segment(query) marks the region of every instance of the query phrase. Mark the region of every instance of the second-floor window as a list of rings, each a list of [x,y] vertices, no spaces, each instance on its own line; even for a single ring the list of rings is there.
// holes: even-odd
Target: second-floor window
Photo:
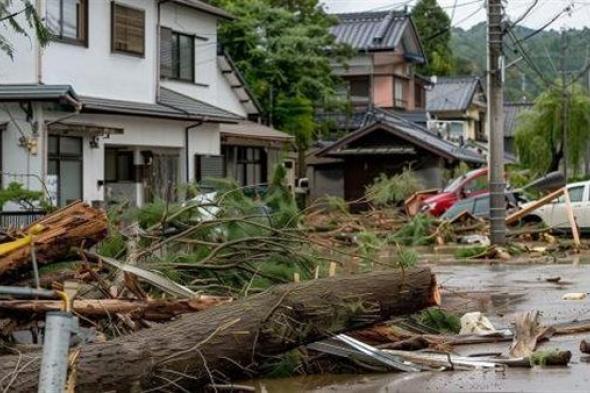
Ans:
[[[143,56],[145,52],[145,10],[134,8],[126,6],[113,2],[111,14],[111,28],[112,50],[115,52],[120,52]]]
[[[88,12],[88,0],[47,0],[46,9],[46,14],[47,28],[55,39],[66,42],[84,44],[87,42]]]
[[[195,78],[195,36],[189,35],[173,31],[167,28],[162,28],[160,39],[160,69],[161,77],[166,78],[180,80],[190,82],[194,82]]]

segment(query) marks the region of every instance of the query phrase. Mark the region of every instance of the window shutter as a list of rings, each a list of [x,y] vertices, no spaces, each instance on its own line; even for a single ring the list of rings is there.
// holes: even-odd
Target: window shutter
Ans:
[[[121,51],[143,55],[145,50],[145,12],[142,10],[131,8],[118,4],[112,3],[113,35],[113,41],[112,45],[114,50]]]
[[[219,178],[224,177],[224,157],[221,155],[195,155],[195,160],[199,162],[196,163],[197,174],[196,172],[196,180],[199,182],[207,178]]]
[[[172,30],[168,28],[161,27],[160,32],[160,73],[161,77],[168,78],[173,77],[173,55],[172,34]]]

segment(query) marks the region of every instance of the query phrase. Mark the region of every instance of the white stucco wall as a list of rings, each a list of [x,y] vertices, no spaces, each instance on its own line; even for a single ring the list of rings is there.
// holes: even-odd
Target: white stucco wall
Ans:
[[[147,102],[154,102],[155,98],[157,57],[156,53],[156,6],[154,1],[136,0],[118,0],[117,3],[127,5],[145,10],[145,57],[111,52],[111,2],[103,0],[90,0],[89,5],[89,28],[88,47],[53,42],[45,49],[43,65],[43,81],[47,84],[55,84],[64,83],[73,85],[78,94],[83,95],[124,100]]]
[[[34,33],[29,38],[21,34],[15,33],[13,29],[9,28],[7,23],[0,23],[0,34],[12,45],[14,53],[12,59],[3,52],[0,52],[0,83],[4,84],[15,83],[32,83],[36,82],[36,59],[35,55],[38,45]],[[16,18],[20,25],[26,28],[27,31],[31,32],[23,15],[21,15]],[[18,12],[22,6],[22,2],[13,2],[12,10]]]
[[[230,83],[223,74],[220,68],[217,66],[217,74],[216,78],[217,82],[217,106],[231,112],[243,117],[246,118],[248,115],[243,105],[240,101],[239,98],[232,87],[231,89]]]
[[[167,80],[162,80],[162,85],[176,91],[215,105],[218,101],[217,92],[218,79],[217,74],[217,20],[215,16],[169,2],[161,4],[161,25],[174,31],[199,36],[195,41],[195,83]]]

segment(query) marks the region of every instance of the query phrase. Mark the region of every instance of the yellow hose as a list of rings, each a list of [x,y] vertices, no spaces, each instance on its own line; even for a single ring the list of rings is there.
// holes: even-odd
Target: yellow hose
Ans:
[[[37,235],[45,229],[42,225],[37,224],[29,229],[28,234],[21,238],[7,243],[0,244],[0,256],[3,256],[9,253],[26,246],[31,244],[34,235]]]
[[[69,312],[73,311],[72,310],[72,302],[70,298],[66,292],[62,291],[55,291],[62,300],[64,304],[62,311]]]

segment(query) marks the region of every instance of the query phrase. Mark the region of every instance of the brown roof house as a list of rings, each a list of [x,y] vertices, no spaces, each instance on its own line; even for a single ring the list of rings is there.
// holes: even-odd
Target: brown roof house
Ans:
[[[458,145],[446,140],[439,135],[398,115],[379,109],[372,109],[369,114],[367,123],[362,127],[331,144],[317,150],[310,159],[308,174],[312,191],[312,199],[320,197],[326,194],[340,196],[349,201],[357,200],[363,196],[366,188],[381,174],[390,176],[401,173],[405,168],[412,167],[426,188],[438,188],[443,186],[443,170],[456,166],[461,161],[473,166],[485,164],[485,159],[479,154],[470,149]]]

